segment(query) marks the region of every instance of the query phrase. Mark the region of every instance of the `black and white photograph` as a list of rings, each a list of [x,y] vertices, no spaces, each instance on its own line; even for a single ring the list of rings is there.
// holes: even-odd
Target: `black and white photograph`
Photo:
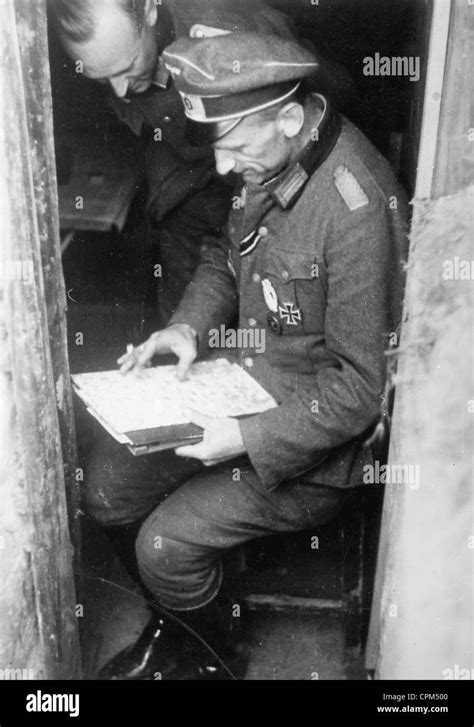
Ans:
[[[474,678],[474,145],[473,86],[474,0],[0,0],[0,726],[89,723],[100,715],[85,699],[92,688],[120,713],[137,688],[151,704],[179,688],[295,687],[298,681],[316,707],[328,690],[349,716],[358,701],[376,721],[388,713],[473,727],[472,697],[461,718],[457,701]]]

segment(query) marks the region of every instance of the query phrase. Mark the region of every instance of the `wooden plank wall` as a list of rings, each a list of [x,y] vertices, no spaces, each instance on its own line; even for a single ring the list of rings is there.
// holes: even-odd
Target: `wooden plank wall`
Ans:
[[[432,194],[432,198],[453,194],[464,189],[474,181],[474,109],[472,71],[474,39],[474,5],[472,0],[457,0],[453,3],[444,83],[445,89],[441,103],[441,114],[438,138],[437,159],[434,171]]]
[[[71,535],[77,562],[79,561],[80,543],[80,477],[76,481],[76,442],[66,334],[66,296],[61,261],[52,111],[46,18],[44,0],[15,0],[22,75],[23,79],[29,139],[33,140],[30,157],[35,195],[35,205],[44,282],[44,291],[51,356],[61,439]]]
[[[44,1],[40,0],[4,0],[0,5],[0,66],[3,70],[0,111],[0,197],[2,207],[0,217],[0,331],[1,349],[0,388],[2,412],[0,438],[0,498],[0,668],[40,679],[69,679],[81,676],[73,571],[73,554],[68,527],[65,476],[70,477],[73,458],[73,432],[71,427],[64,328],[64,293],[59,256],[51,110]],[[71,458],[63,471],[60,425],[66,430],[65,454]]]
[[[459,274],[459,261],[473,261],[474,195],[470,130],[473,126],[470,104],[472,81],[474,8],[463,0],[453,0],[442,95],[432,100],[442,103],[431,188],[427,187],[428,198],[414,200],[404,324],[402,332],[389,464],[413,468],[407,481],[386,486],[377,577],[366,663],[380,679],[448,679],[471,678],[474,661],[473,611],[474,494],[473,490],[474,388],[474,275]],[[440,55],[442,49],[433,47],[430,52]]]

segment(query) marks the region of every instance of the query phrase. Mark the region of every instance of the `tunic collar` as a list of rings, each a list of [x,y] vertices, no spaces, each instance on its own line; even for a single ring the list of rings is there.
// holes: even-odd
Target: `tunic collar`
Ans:
[[[298,200],[311,176],[330,154],[336,143],[341,130],[341,121],[340,116],[326,97],[316,94],[323,104],[323,112],[313,132],[314,139],[309,142],[289,168],[283,171],[276,177],[263,185],[274,201],[283,210],[291,209]]]

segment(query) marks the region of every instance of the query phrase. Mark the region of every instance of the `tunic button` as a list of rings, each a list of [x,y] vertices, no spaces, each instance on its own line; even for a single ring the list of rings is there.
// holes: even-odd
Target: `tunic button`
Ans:
[[[261,226],[258,230],[258,234],[262,237],[264,237],[268,235],[268,228],[264,226]]]
[[[257,323],[256,319],[252,318],[249,318],[248,321],[248,325],[252,327],[254,327],[258,324]]]
[[[281,323],[279,319],[276,315],[269,313],[267,316],[267,321],[270,328],[276,335],[281,335],[282,331],[282,327]]]
[[[163,119],[164,122],[168,124],[169,123],[171,122],[171,117],[169,116],[165,116]]]
[[[281,273],[283,280],[287,281],[289,278],[289,272],[287,270],[283,270]]]
[[[253,273],[252,278],[253,282],[258,283],[260,282],[261,278],[259,274],[257,273]]]
[[[249,368],[253,367],[254,363],[253,359],[250,357],[248,357],[244,359],[244,365]]]

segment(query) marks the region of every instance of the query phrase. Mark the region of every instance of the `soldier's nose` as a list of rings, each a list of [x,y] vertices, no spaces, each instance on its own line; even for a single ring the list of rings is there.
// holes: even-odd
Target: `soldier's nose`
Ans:
[[[224,176],[233,170],[235,166],[235,160],[232,155],[227,152],[215,149],[214,152],[215,155],[216,169],[219,174]]]
[[[116,96],[120,98],[124,98],[127,94],[128,90],[128,84],[129,86],[128,80],[126,76],[116,76],[108,79],[111,86]]]

